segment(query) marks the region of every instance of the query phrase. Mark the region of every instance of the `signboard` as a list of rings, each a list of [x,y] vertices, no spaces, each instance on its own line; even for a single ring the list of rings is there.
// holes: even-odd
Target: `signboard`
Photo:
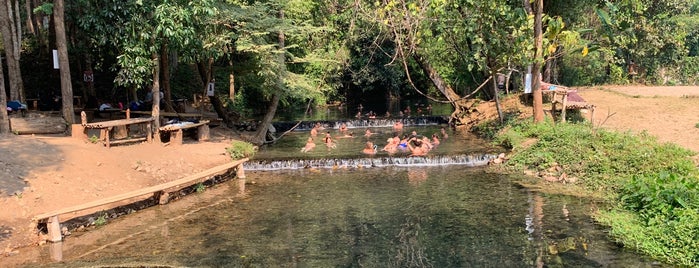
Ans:
[[[213,80],[212,82],[209,83],[207,87],[207,96],[212,97],[210,96],[214,96],[214,88],[215,84]]]

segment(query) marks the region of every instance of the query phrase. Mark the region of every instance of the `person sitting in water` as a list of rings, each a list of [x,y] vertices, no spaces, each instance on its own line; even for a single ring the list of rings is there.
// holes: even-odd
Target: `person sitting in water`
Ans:
[[[315,126],[311,129],[310,134],[312,137],[316,137],[318,133],[318,128],[319,127]]]
[[[411,138],[407,145],[409,150],[411,151],[411,156],[422,156],[426,155],[429,151],[429,150],[424,143],[420,140],[416,138]]]
[[[305,146],[301,150],[301,152],[308,152],[312,150],[316,145],[312,137],[309,137]]]
[[[373,155],[376,154],[377,150],[377,146],[370,141],[367,141],[365,146],[363,150],[361,151],[365,154]]]
[[[343,136],[337,137],[340,138],[354,138],[354,135],[352,131],[348,131],[350,132],[346,132]]]
[[[329,131],[325,134],[324,142],[326,145],[328,149],[332,149],[336,148],[336,144],[334,140],[332,138]]]
[[[430,138],[429,138],[425,136],[420,137],[422,138],[418,138],[421,142],[422,144],[426,146],[428,150],[430,150],[434,147],[433,146],[431,142]]]
[[[393,130],[399,132],[403,130],[403,126],[404,126],[402,122],[402,121],[399,120],[397,121],[393,124]]]
[[[387,152],[390,154],[392,154],[396,152],[400,143],[400,139],[398,136],[398,134],[395,134],[394,137],[388,139],[386,146],[381,150]]]
[[[408,150],[409,137],[408,136],[404,134],[400,140],[400,141],[397,148],[403,150]]]
[[[434,133],[432,136],[432,143],[433,147],[439,145],[440,143],[440,141],[437,133]]]
[[[368,137],[369,137],[374,134],[376,133],[372,133],[370,129],[366,129],[365,131],[365,135],[363,136]]]
[[[441,130],[441,132],[443,139],[447,139],[448,137],[448,135],[444,127],[442,127]]]
[[[339,128],[340,133],[346,133],[348,130],[346,123],[343,122],[343,124],[342,122]]]

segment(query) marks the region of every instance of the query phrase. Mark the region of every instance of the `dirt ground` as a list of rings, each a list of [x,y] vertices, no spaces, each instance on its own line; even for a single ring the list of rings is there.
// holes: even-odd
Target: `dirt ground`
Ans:
[[[231,161],[225,151],[233,137],[231,133],[220,128],[213,128],[210,142],[189,141],[180,146],[167,146],[157,143],[116,146],[109,149],[87,141],[69,137],[50,136],[12,135],[0,138],[0,219],[0,264],[3,257],[19,253],[22,247],[36,245],[45,239],[36,232],[36,224],[31,220],[33,216],[50,211],[99,199],[177,179]],[[695,151],[699,151],[699,87],[602,86],[579,89],[579,95],[596,106],[593,122],[595,126],[623,131],[646,131],[664,142],[672,142]],[[591,112],[582,114],[589,118]]]
[[[231,132],[217,127],[211,129],[211,140],[204,142],[198,142],[192,139],[186,139],[183,145],[166,145],[157,142],[114,146],[108,149],[100,144],[94,144],[88,141],[71,137],[43,135],[12,135],[0,138],[0,209],[0,264],[4,256],[16,254],[23,247],[40,244],[46,238],[37,234],[36,225],[31,219],[36,215],[62,208],[77,205],[181,178],[232,161],[225,151],[232,141]],[[81,214],[60,216],[62,220],[102,209],[98,208]]]

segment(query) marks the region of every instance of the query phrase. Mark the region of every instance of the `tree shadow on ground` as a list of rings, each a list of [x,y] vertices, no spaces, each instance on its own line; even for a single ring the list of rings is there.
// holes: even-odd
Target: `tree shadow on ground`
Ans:
[[[15,195],[21,195],[29,181],[28,175],[32,170],[57,165],[63,158],[63,153],[53,145],[47,143],[41,140],[42,139],[11,135],[0,137],[0,198]]]

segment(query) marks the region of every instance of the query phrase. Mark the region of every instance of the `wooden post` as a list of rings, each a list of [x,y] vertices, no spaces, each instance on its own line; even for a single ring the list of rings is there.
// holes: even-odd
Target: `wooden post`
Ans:
[[[562,107],[561,118],[561,122],[564,123],[566,122],[566,114],[567,104],[568,92],[566,91],[563,96]]]
[[[58,242],[51,243],[49,246],[49,255],[52,261],[62,261],[63,259],[62,251],[63,249],[62,241],[58,241]]]
[[[59,219],[57,214],[53,216],[49,217],[47,223],[48,236],[48,240],[51,242],[57,242],[62,241],[62,237]]]
[[[236,171],[236,177],[240,179],[245,179],[246,177],[242,163],[238,165]]]
[[[197,129],[198,141],[205,141],[209,140],[210,136],[210,130],[208,124],[204,124],[200,126]]]
[[[173,145],[181,145],[183,142],[183,134],[184,134],[182,129],[178,129],[178,130],[170,132],[170,144]]]
[[[85,112],[86,111],[81,111],[81,123],[84,127],[87,123],[87,116]]]

